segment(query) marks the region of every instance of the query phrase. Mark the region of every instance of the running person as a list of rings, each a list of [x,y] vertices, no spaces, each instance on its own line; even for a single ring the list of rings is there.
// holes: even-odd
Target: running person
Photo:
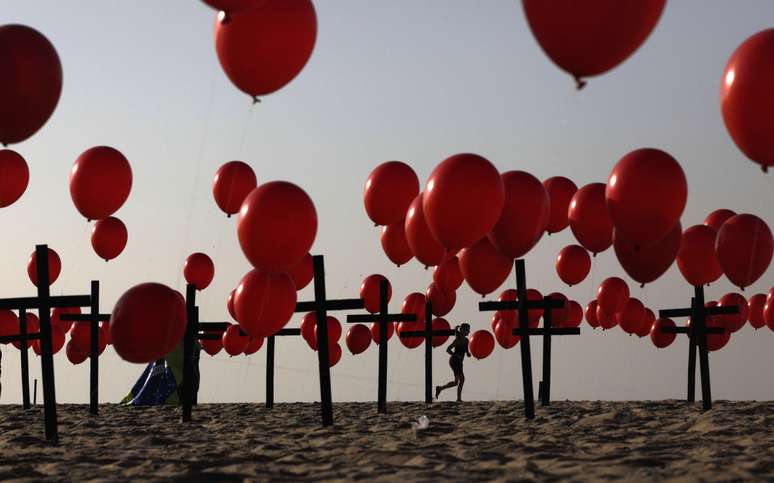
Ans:
[[[465,379],[463,369],[463,363],[465,355],[471,356],[468,348],[469,342],[467,335],[470,333],[470,324],[464,323],[455,328],[455,340],[447,347],[446,352],[450,355],[449,364],[454,374],[454,380],[442,386],[436,386],[435,391],[436,400],[443,390],[452,387],[457,386],[457,402],[461,401],[461,394]]]

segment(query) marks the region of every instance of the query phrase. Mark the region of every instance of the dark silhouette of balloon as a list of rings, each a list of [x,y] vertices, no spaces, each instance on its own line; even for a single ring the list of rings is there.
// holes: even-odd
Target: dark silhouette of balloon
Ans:
[[[495,316],[503,321],[507,325],[512,328],[515,327],[518,316],[516,310],[499,310],[495,312]],[[498,297],[498,302],[517,301],[518,299],[518,292],[514,289],[505,289]],[[540,298],[542,300],[542,294]]]
[[[426,266],[435,266],[439,264],[443,261],[446,250],[435,238],[432,234],[428,226],[423,206],[423,193],[420,193],[411,203],[406,215],[405,222],[405,236],[411,251],[418,261]]]
[[[766,294],[759,293],[750,297],[748,301],[749,313],[749,322],[752,327],[757,330],[765,326],[766,322],[763,315],[763,311],[766,301]]]
[[[57,105],[62,89],[62,67],[55,48],[46,37],[36,30],[22,25],[11,24],[0,26],[0,70],[3,74],[0,78],[0,142],[4,145],[21,142],[33,135],[47,122]]]
[[[210,284],[214,277],[215,266],[213,262],[209,256],[203,253],[198,252],[190,255],[186,258],[183,268],[183,274],[185,279],[188,284],[193,284],[197,290],[202,290],[207,288]]]
[[[262,346],[264,342],[264,337],[249,337],[247,345],[243,351],[245,355],[251,355],[257,352]]]
[[[306,192],[294,184],[283,181],[274,181],[263,184],[251,192],[244,201],[240,210],[237,227],[238,238],[243,252],[250,263],[256,268],[268,271],[284,271],[290,269],[300,262],[310,251],[317,232],[317,216],[314,204]]]
[[[390,282],[382,274],[372,274],[365,278],[361,284],[360,289],[360,298],[363,299],[365,305],[365,309],[372,314],[380,311],[380,301],[381,283],[383,280],[387,282],[387,302],[391,301],[392,291]]]
[[[645,307],[639,299],[630,296],[622,311],[616,314],[618,324],[624,332],[631,335],[637,333],[645,320]]]
[[[186,327],[186,315],[185,300],[178,292],[164,285],[156,283],[145,283],[132,287],[119,298],[112,311],[110,322],[110,336],[115,350],[121,358],[129,362],[144,363],[155,361],[172,351],[182,338]]]
[[[607,211],[605,196],[605,185],[601,183],[592,183],[582,187],[576,192],[571,201],[568,212],[568,220],[573,234],[581,245],[594,254],[602,252],[612,245],[613,231],[613,225]]]
[[[417,317],[415,321],[421,328],[416,330],[423,330],[423,326],[425,319],[425,311],[426,297],[424,294],[417,292],[413,292],[406,296],[402,304],[401,313],[406,314],[413,314]]]
[[[477,359],[483,359],[489,356],[492,352],[494,348],[495,342],[493,335],[489,331],[483,330],[477,330],[472,335],[470,339],[469,348],[470,354]]]
[[[52,325],[57,325],[61,327],[65,333],[69,332],[73,324],[73,321],[65,321],[61,320],[61,314],[81,314],[81,309],[78,307],[57,307],[52,309],[50,319]],[[1,336],[6,334],[0,334]]]
[[[604,280],[598,288],[597,295],[598,308],[606,314],[613,315],[623,310],[629,298],[629,288],[625,281],[617,277],[611,277]],[[599,310],[596,315],[599,316]]]
[[[700,286],[716,281],[722,274],[722,270],[717,259],[715,248],[717,233],[712,227],[705,225],[695,225],[685,230],[682,235],[681,247],[677,257],[677,265],[685,280],[691,285]]]
[[[112,147],[104,146],[97,146],[87,150],[77,158],[71,170],[69,187],[72,200],[77,210],[89,220],[97,220],[106,218],[116,212],[126,201],[131,190],[132,182],[132,171],[129,163],[122,153]]]
[[[0,336],[9,336],[19,334],[20,330],[19,319],[15,313],[9,310],[0,309]],[[1,344],[8,344],[8,342],[4,342]]]
[[[549,299],[561,301],[563,304],[563,308],[556,308],[550,309],[551,315],[552,325],[556,327],[562,327],[566,320],[568,304],[567,305],[568,300],[566,296],[558,292],[554,292],[547,295],[546,298]]]
[[[443,318],[439,317],[434,319],[433,320],[431,325],[433,331],[451,330],[449,322]],[[445,335],[434,335],[431,339],[431,343],[432,347],[438,347],[446,343],[449,337]]]
[[[29,172],[27,164],[23,157],[14,151],[6,149],[0,151],[0,209],[9,206],[18,200],[23,194],[28,186],[29,178]]]
[[[676,334],[663,332],[662,329],[666,327],[673,328],[677,326],[673,320],[666,318],[659,318],[652,323],[650,334],[652,343],[658,348],[665,348],[672,344],[676,338]]]
[[[237,325],[230,325],[223,334],[222,339],[223,349],[231,356],[235,356],[243,353],[247,347],[250,337],[241,335],[241,328]]]
[[[718,321],[730,332],[733,333],[741,329],[747,321],[749,316],[749,306],[746,298],[740,294],[736,293],[728,293],[719,299],[718,306],[723,307],[730,307],[734,306],[738,307],[738,314],[728,314],[716,316]]]
[[[378,345],[380,342],[380,323],[370,323],[370,329],[373,341]],[[390,321],[387,325],[387,340],[390,340],[395,330],[395,324]]]
[[[307,255],[303,257],[299,263],[288,269],[287,273],[291,278],[297,291],[299,291],[308,286],[314,277],[314,273],[313,258],[308,252]]]
[[[666,0],[654,0],[639,2],[622,2],[618,0],[596,0],[592,2],[578,2],[571,0],[523,0],[523,6],[530,29],[546,55],[560,68],[573,76],[579,89],[585,85],[583,78],[602,74],[612,69],[624,61],[642,45],[656,25],[662,13]]]
[[[329,349],[329,367],[335,366],[340,360],[342,356],[342,349],[340,344],[336,343],[331,345]]]
[[[493,325],[493,330],[495,338],[499,345],[504,348],[507,349],[514,347],[519,342],[520,338],[518,335],[513,335],[513,327],[509,326],[506,322],[501,319],[496,319]]]
[[[414,256],[413,252],[407,241],[405,226],[405,219],[396,223],[382,227],[380,240],[382,248],[386,256],[395,264],[399,266],[409,262]]]
[[[88,352],[80,350],[77,346],[72,343],[70,340],[66,345],[66,355],[68,359],[72,364],[77,365],[85,361],[89,356]]]
[[[460,268],[467,283],[473,290],[483,296],[496,290],[508,277],[512,268],[512,260],[499,252],[491,243],[488,238],[484,237],[480,241],[469,247],[463,249],[459,255]]]
[[[464,277],[459,265],[459,260],[457,256],[448,257],[448,258],[433,269],[433,282],[440,288],[448,292],[456,291],[462,284],[464,280]]]
[[[51,326],[52,354],[56,354],[64,347],[65,343],[65,334],[60,326]],[[42,349],[40,340],[33,340],[32,343],[32,348],[36,355],[42,355]],[[102,353],[101,349],[99,352]],[[104,350],[104,346],[102,349]]]
[[[617,228],[614,232],[614,248],[616,256],[621,266],[631,278],[643,285],[657,279],[667,271],[675,261],[681,247],[682,235],[681,225],[678,223],[667,236],[653,244],[639,247],[619,233]]]
[[[730,340],[731,334],[727,329],[724,333],[718,334],[709,334],[707,337],[707,346],[708,350],[713,352],[721,349],[727,345]],[[715,317],[708,317],[706,321],[706,327],[711,328],[725,328],[719,319]]]
[[[596,315],[597,313],[598,304],[596,300],[591,300],[587,305],[584,311],[585,318],[589,326],[595,329],[600,326],[599,322]]]
[[[451,156],[437,165],[429,177],[422,203],[427,225],[436,240],[444,247],[450,249],[460,249],[470,246],[488,234],[495,226],[500,217],[505,201],[504,185],[500,175],[494,165],[486,159],[476,154],[464,153]]]
[[[254,8],[241,11],[224,22],[225,18],[217,19],[215,27],[215,45],[217,56],[224,71],[235,86],[253,98],[270,94],[282,88],[296,77],[304,67],[311,55],[316,41],[317,23],[314,6],[310,0],[265,0]]]
[[[57,280],[61,270],[61,260],[57,252],[50,248],[48,248],[47,259],[48,257],[48,271],[49,285],[52,285]],[[38,281],[37,274],[37,265],[36,254],[34,251],[28,259],[27,270],[28,276],[33,285],[37,286]]]
[[[112,345],[112,340],[110,337],[110,326],[109,321],[102,321],[104,322],[100,322],[99,327],[101,332],[104,336],[106,344],[107,345]]]
[[[706,218],[703,223],[703,224],[712,228],[717,232],[718,232],[723,224],[730,218],[736,215],[734,211],[727,209],[719,209],[710,213]]]
[[[721,82],[720,98],[722,115],[729,134],[740,150],[751,160],[761,165],[764,171],[774,164],[774,100],[771,94],[771,87],[774,83],[774,67],[771,60],[774,55],[774,29],[768,29],[759,32],[750,37],[737,48],[726,65]]]
[[[231,317],[236,321],[237,319],[234,303],[236,293],[236,289],[232,289],[227,298],[227,309]]]
[[[434,282],[429,285],[426,291],[426,299],[431,302],[433,315],[440,317],[447,315],[453,308],[456,302],[456,293],[453,291],[446,291],[440,288],[434,283]]]
[[[569,206],[572,199],[578,189],[576,184],[568,178],[560,176],[556,176],[544,180],[543,184],[549,197],[550,203],[550,215],[546,231],[550,234],[559,232],[563,230],[569,225],[568,214]]]
[[[751,214],[739,214],[728,219],[721,227],[718,233],[716,248],[719,263],[728,279],[735,285],[743,289],[757,281],[767,269],[774,253],[774,240],[767,224],[760,218]]]
[[[366,182],[363,196],[366,213],[371,220],[377,225],[391,225],[404,219],[409,206],[419,193],[419,180],[413,169],[408,165],[399,161],[388,161],[377,166],[370,174]]]
[[[397,330],[400,342],[407,348],[412,349],[420,346],[424,340],[422,337],[401,337],[401,333],[419,331],[424,330],[424,322],[399,322],[396,329]]]
[[[91,242],[93,249],[98,256],[106,261],[113,259],[122,253],[126,245],[128,238],[128,233],[125,225],[120,219],[113,217],[109,217],[97,221],[92,229]]]
[[[292,281],[286,273],[269,273],[256,269],[245,274],[235,292],[234,305],[238,322],[243,331],[254,337],[267,337],[273,335],[287,324],[294,312],[297,299],[297,293]]]
[[[584,280],[588,274],[591,268],[591,259],[587,251],[582,246],[576,245],[568,245],[561,250],[558,255],[556,261],[556,271],[561,280],[570,286],[578,284]]]
[[[619,160],[610,173],[605,193],[608,212],[616,230],[624,237],[638,246],[646,246],[656,243],[668,235],[679,221],[687,200],[687,180],[679,163],[669,154],[661,150],[650,148],[642,148],[631,152]]]
[[[212,193],[217,205],[228,217],[239,212],[241,206],[246,197],[257,187],[257,178],[252,168],[247,164],[241,161],[229,161],[218,168],[214,176],[212,186]]]
[[[305,341],[309,344],[310,348],[317,349],[311,346],[316,337],[315,333],[316,329],[316,314],[313,312],[309,312],[304,315],[302,319],[299,327],[301,334]]]
[[[583,309],[577,301],[573,300],[569,300],[567,303],[566,314],[562,327],[567,327],[572,328],[579,327],[581,324],[583,319],[584,313]]]
[[[535,246],[545,232],[550,217],[550,202],[547,191],[541,182],[531,174],[523,171],[508,171],[501,175],[502,180],[505,191],[505,201],[499,219],[488,235],[490,241],[500,253],[511,258],[520,258]]]
[[[40,331],[39,318],[33,313],[27,312],[25,317],[26,325],[26,331],[28,334],[35,333]],[[19,319],[20,318],[16,317],[16,324],[11,334],[7,335],[14,335],[19,334],[21,329]],[[15,348],[20,349],[21,347],[21,343],[17,341],[11,342]],[[32,347],[33,341],[28,342],[28,347]]]
[[[371,332],[364,324],[355,324],[347,331],[346,338],[346,344],[349,351],[354,355],[362,353],[370,346],[371,340]]]

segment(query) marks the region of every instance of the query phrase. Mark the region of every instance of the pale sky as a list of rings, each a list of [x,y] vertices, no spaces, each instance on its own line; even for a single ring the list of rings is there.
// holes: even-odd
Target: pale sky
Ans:
[[[187,254],[204,250],[216,262],[215,282],[199,296],[202,320],[227,320],[226,296],[249,268],[236,240],[235,218],[226,219],[211,197],[211,179],[219,164],[236,158],[251,164],[261,182],[280,179],[300,184],[315,201],[320,224],[313,253],[326,255],[327,290],[330,297],[355,297],[362,277],[381,272],[393,282],[393,312],[409,292],[425,290],[432,276],[415,261],[398,269],[382,254],[378,234],[362,208],[362,189],[368,173],[381,161],[397,159],[411,164],[423,184],[435,164],[457,152],[478,152],[502,170],[526,170],[541,179],[562,174],[580,185],[605,180],[616,160],[639,146],[665,149],[680,162],[688,177],[689,199],[681,222],[687,229],[718,207],[756,214],[774,226],[774,174],[765,175],[734,146],[723,125],[719,108],[719,85],[725,62],[736,47],[749,36],[772,25],[774,3],[767,1],[682,0],[669,2],[655,31],[629,60],[577,92],[571,78],[554,66],[537,45],[516,0],[317,0],[318,38],[310,63],[290,85],[255,106],[229,82],[217,63],[212,34],[215,12],[196,0],[0,0],[1,23],[22,23],[42,31],[58,49],[65,75],[61,102],[46,126],[31,139],[11,147],[27,158],[31,184],[20,201],[0,211],[5,237],[0,274],[0,297],[31,295],[34,290],[26,275],[26,262],[36,243],[47,243],[62,256],[63,272],[51,291],[56,294],[88,293],[90,279],[102,280],[102,309],[107,312],[123,291],[140,282],[155,281],[183,290],[182,264]],[[688,339],[681,335],[671,347],[658,351],[649,340],[626,336],[621,330],[593,331],[583,322],[581,336],[554,339],[552,392],[555,399],[656,399],[684,397]],[[130,239],[122,256],[106,264],[93,253],[89,240],[91,228],[75,209],[68,194],[68,172],[82,151],[101,143],[120,149],[131,162],[135,180],[129,200],[116,215],[126,223]],[[574,240],[569,230],[543,239],[526,257],[528,283],[544,293],[560,291],[585,306],[604,277],[618,275],[630,282],[632,293],[653,310],[688,306],[692,292],[674,265],[664,277],[641,290],[620,268],[611,249],[595,258],[591,275],[578,287],[564,287],[553,268],[557,252]],[[723,350],[710,354],[713,396],[718,399],[773,399],[770,369],[774,363],[774,332],[765,328],[756,332],[747,324]],[[202,356],[200,402],[264,401],[265,348],[251,357]],[[298,337],[277,340],[275,395],[276,401],[318,401],[317,355]],[[521,399],[519,347],[509,350],[498,348],[486,360],[466,360],[466,399]],[[361,356],[345,355],[332,372],[334,401],[376,399],[377,350],[374,344]],[[423,399],[423,349],[407,350],[394,337],[390,344],[389,399]],[[126,394],[144,367],[121,361],[110,347],[100,359],[100,401],[116,402]],[[89,363],[72,367],[62,350],[55,358],[58,401],[87,402]],[[490,330],[489,314],[476,312],[479,298],[464,284],[448,320]],[[18,350],[3,345],[2,403],[21,400]],[[438,348],[434,358],[434,380],[439,384],[451,378],[446,355]],[[736,290],[724,277],[707,289],[708,300]],[[773,267],[745,295],[768,291],[774,281]],[[533,339],[533,367],[539,380],[540,342]],[[40,379],[40,359],[31,356],[31,377]],[[299,293],[299,301],[312,298],[312,286]],[[297,327],[300,313],[287,326]]]

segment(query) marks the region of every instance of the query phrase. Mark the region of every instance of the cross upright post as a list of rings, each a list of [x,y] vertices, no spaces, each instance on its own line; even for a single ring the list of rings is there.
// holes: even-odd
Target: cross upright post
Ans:
[[[283,328],[273,335],[268,337],[267,338],[267,354],[266,377],[266,402],[265,402],[267,409],[272,409],[274,405],[274,370],[275,348],[275,337],[280,336],[299,336],[301,333],[299,328]]]
[[[184,335],[183,358],[182,417],[182,422],[190,422],[191,418],[194,389],[194,348],[195,338],[199,330],[198,309],[196,305],[196,285],[188,283],[186,287],[186,309],[187,319],[186,330]]]
[[[29,379],[28,344],[26,337],[27,335],[26,308],[20,306],[19,313],[20,336],[24,337],[20,342],[21,375],[22,379],[22,393],[23,409],[30,409]]]

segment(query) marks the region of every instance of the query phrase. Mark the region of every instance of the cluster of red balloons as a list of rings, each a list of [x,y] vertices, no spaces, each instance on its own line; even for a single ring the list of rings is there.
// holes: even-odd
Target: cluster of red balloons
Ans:
[[[334,317],[328,315],[326,320],[328,345],[329,365],[331,367],[335,366],[341,358],[342,354],[342,350],[339,343],[342,333],[342,327],[340,322]],[[316,351],[318,350],[318,330],[317,317],[315,312],[308,312],[302,319],[300,326],[301,335],[311,348]]]
[[[238,325],[230,325],[223,333],[221,339],[200,339],[199,342],[203,350],[211,356],[215,356],[223,349],[231,356],[241,355],[239,354],[250,355],[256,353],[262,346],[264,341],[264,337],[254,337],[243,335]]]
[[[654,312],[648,308],[638,299],[630,296],[629,288],[625,281],[618,277],[611,277],[604,280],[597,289],[597,299],[588,303],[584,312],[587,323],[593,328],[600,327],[605,331],[618,325],[625,332],[631,335],[635,334],[641,338],[651,334],[653,324],[656,320]]]

